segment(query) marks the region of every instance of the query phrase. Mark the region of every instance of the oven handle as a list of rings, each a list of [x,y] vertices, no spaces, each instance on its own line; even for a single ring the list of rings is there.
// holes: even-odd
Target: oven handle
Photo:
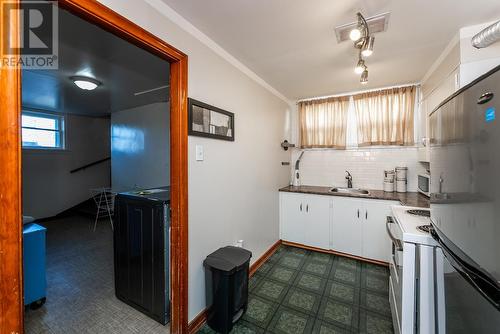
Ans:
[[[400,240],[394,237],[390,229],[390,224],[394,224],[392,217],[388,216],[387,215],[386,223],[386,227],[387,233],[395,246],[397,251],[403,251],[403,248]]]

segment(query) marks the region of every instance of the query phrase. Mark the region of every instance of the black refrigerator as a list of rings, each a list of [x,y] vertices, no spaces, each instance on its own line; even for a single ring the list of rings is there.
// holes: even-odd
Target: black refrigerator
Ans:
[[[431,187],[431,219],[433,227],[432,235],[440,245],[443,256],[436,269],[438,313],[436,327],[440,333],[454,334],[465,333],[479,334],[486,333],[500,333],[500,70],[500,65],[458,91],[438,106],[429,116]]]
[[[140,190],[120,193],[115,197],[114,236],[114,257],[115,291],[117,298],[164,325],[170,321],[170,270],[169,266],[170,246],[170,187],[161,187],[163,188]]]

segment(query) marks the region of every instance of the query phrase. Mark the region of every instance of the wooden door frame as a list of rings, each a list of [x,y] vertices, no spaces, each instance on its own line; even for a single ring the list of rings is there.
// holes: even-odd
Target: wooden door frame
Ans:
[[[170,62],[170,93],[171,205],[171,314],[170,333],[186,334],[188,330],[188,196],[187,144],[188,140],[187,97],[187,83],[188,59],[186,55],[127,19],[94,0],[58,0],[59,6],[84,19],[99,26],[132,43]],[[0,77],[0,334],[23,333],[23,290],[22,257],[21,148],[20,124],[21,104],[21,68],[2,67]],[[1,38],[18,39],[19,27],[19,18],[11,18],[9,31],[2,31]],[[20,0],[0,0],[0,4],[16,2],[19,7]]]

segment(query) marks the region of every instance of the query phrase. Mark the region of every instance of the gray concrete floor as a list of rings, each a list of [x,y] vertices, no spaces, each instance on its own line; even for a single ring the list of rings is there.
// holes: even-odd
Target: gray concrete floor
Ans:
[[[114,293],[112,233],[108,219],[99,220],[96,232],[92,232],[93,220],[85,217],[73,216],[42,223],[47,229],[47,300],[44,306],[36,310],[26,309],[25,314],[25,333],[169,333],[169,326],[163,326],[127,305],[116,298]]]

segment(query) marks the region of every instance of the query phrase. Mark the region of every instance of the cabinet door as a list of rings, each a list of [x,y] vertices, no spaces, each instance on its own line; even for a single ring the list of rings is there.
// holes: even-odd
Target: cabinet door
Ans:
[[[304,216],[305,202],[304,197],[305,195],[293,193],[288,193],[280,192],[280,231],[281,239],[287,241],[304,244],[306,243]]]
[[[350,254],[358,256],[362,256],[362,221],[361,217],[362,211],[362,200],[337,197],[333,198],[332,218],[332,250]]]
[[[385,262],[389,262],[391,250],[391,242],[386,230],[386,217],[391,214],[391,206],[399,204],[396,202],[389,201],[363,200],[363,211],[362,220],[363,229],[362,256],[367,258]]]
[[[421,103],[420,113],[419,118],[419,129],[418,127],[419,136],[417,144],[418,144],[418,157],[419,161],[424,162],[429,162],[430,158],[430,152],[429,129],[429,103],[428,99],[424,99]]]
[[[311,195],[305,195],[304,199],[305,207],[303,207],[304,212],[304,228],[303,232],[306,237],[306,245],[326,249],[330,249],[330,209],[331,197],[327,196]]]

